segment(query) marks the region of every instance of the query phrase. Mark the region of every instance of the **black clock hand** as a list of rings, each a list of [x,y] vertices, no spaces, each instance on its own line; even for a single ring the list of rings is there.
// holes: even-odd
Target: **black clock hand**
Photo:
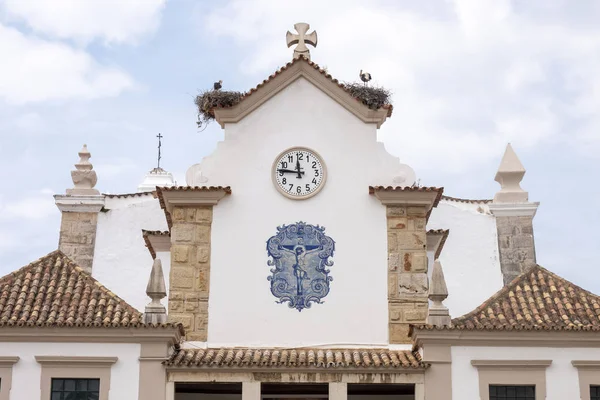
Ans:
[[[300,164],[298,158],[296,162],[297,179],[301,179],[302,177],[302,175],[300,175],[304,173],[301,169]]]
[[[296,174],[299,172],[295,170],[285,169],[277,169],[278,172],[287,173],[292,173]],[[303,174],[306,172],[302,171],[299,173]]]

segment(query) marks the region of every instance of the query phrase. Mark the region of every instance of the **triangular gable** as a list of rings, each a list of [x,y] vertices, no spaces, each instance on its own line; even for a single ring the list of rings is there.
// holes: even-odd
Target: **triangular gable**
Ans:
[[[227,123],[236,123],[248,115],[282,90],[301,77],[303,77],[365,123],[376,123],[379,128],[392,113],[392,105],[387,105],[375,110],[370,108],[351,95],[342,84],[315,63],[303,57],[299,57],[288,63],[243,96],[239,103],[231,107],[213,109],[215,118],[222,128]]]
[[[473,311],[463,316],[453,319],[451,329],[476,330],[575,330],[600,331],[600,297],[562,278],[538,265],[520,275]]]
[[[0,326],[61,327],[129,327],[144,326],[142,315],[139,311],[110,291],[61,252],[57,250],[34,262],[20,269],[0,278]]]

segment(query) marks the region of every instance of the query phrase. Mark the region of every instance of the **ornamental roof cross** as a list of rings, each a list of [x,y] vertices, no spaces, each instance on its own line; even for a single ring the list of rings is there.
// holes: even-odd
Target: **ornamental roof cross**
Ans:
[[[317,44],[317,33],[318,32],[314,31],[309,34],[307,33],[310,28],[310,25],[306,23],[296,23],[294,27],[298,34],[293,34],[288,31],[286,35],[286,40],[288,48],[293,45],[297,45],[294,50],[294,58],[301,56],[301,55],[310,60],[310,53],[306,43],[316,48]]]

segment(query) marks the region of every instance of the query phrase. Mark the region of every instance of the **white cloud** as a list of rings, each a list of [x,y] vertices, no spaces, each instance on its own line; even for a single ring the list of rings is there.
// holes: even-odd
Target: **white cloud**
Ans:
[[[49,189],[43,189],[27,197],[16,200],[12,200],[8,202],[4,203],[0,201],[0,220],[42,220],[59,212],[55,205],[52,195],[49,195]]]
[[[507,0],[466,0],[440,1],[434,6],[421,3],[407,10],[405,3],[350,1],[329,1],[305,0],[299,3],[264,0],[253,1],[231,0],[205,15],[204,28],[210,33],[232,38],[239,46],[242,56],[240,71],[259,81],[291,58],[292,50],[286,49],[284,35],[298,21],[309,22],[319,35],[319,46],[311,51],[313,60],[326,67],[339,80],[357,80],[361,68],[373,73],[373,83],[383,85],[393,91],[394,116],[382,126],[381,136],[390,152],[398,154],[418,171],[462,172],[477,165],[500,157],[507,142],[511,140],[520,151],[547,141],[563,141],[583,152],[593,142],[600,149],[600,120],[595,116],[600,108],[600,53],[600,25],[580,25],[569,1],[558,7],[544,7],[543,2],[514,3]],[[569,18],[563,14],[566,8],[571,10]]]
[[[0,52],[2,56],[0,80],[0,98],[12,104],[20,104],[52,100],[77,99],[91,99],[114,96],[134,86],[132,78],[127,74],[116,67],[99,65],[88,53],[58,42],[52,42],[23,35],[18,30],[0,25]]]
[[[30,0],[4,0],[3,6],[9,18],[23,21],[35,32],[62,39],[71,39],[85,43],[97,38],[108,43],[135,43],[142,37],[156,30],[159,24],[162,11],[165,5],[166,0],[69,0],[38,1]]]
[[[104,163],[94,164],[94,170],[96,170],[98,178],[104,180],[108,180],[136,170],[138,166],[131,159],[125,158],[121,158],[112,161]]]

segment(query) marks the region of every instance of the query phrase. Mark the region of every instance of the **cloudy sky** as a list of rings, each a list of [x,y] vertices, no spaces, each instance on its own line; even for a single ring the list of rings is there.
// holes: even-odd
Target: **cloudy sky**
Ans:
[[[97,0],[0,0],[0,249],[0,275],[17,268],[57,248],[60,215],[51,197],[71,186],[70,172],[83,142],[88,144],[99,179],[98,188],[104,192],[133,192],[147,170],[155,166],[156,133],[164,134],[163,165],[183,183],[186,168],[210,153],[223,135],[216,123],[199,133],[192,96],[222,78],[225,88],[242,91],[254,86],[292,57],[285,45],[285,32],[299,21],[309,22],[319,35],[318,47],[311,52],[313,59],[340,80],[355,81],[361,68],[372,72],[374,83],[393,90],[394,115],[379,131],[388,150],[413,167],[424,186],[443,186],[450,197],[491,198],[499,186],[492,180],[507,141],[511,142],[528,171],[523,184],[533,201],[541,201],[535,224],[538,263],[587,288],[600,294],[597,228],[600,223],[598,169],[600,141],[600,2],[557,0],[522,1],[486,0],[392,1],[317,0],[287,1]]]

